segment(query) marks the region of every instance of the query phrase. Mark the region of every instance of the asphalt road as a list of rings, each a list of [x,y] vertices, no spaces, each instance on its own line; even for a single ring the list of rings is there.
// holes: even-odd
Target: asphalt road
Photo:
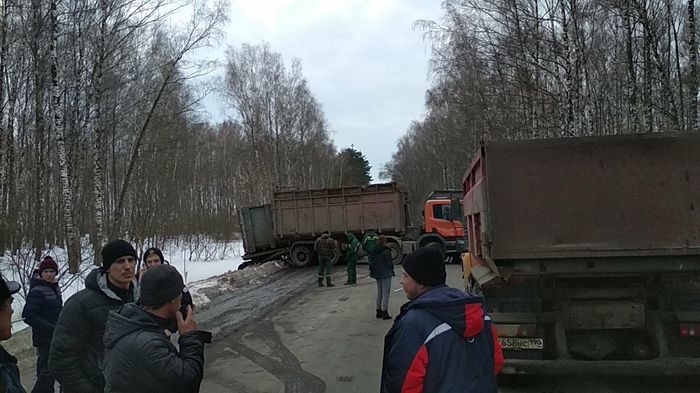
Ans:
[[[367,275],[367,265],[359,265],[358,270],[358,284],[354,286],[342,286],[345,276],[341,266],[334,269],[334,288],[316,288],[314,282],[315,269],[303,269],[309,277],[305,282],[306,288],[295,292],[286,303],[281,298],[275,308],[261,319],[214,343],[207,349],[205,376],[201,391],[208,393],[236,392],[241,393],[362,393],[377,392],[380,378],[383,338],[391,325],[391,321],[377,320],[374,314],[375,283]],[[676,380],[607,378],[541,378],[520,381],[516,385],[500,386],[499,392],[585,393],[677,392],[681,393],[700,392],[700,387],[696,383]],[[461,286],[461,271],[459,266],[451,265],[448,269],[448,284],[457,287]],[[403,292],[393,292],[390,301],[390,314],[395,315],[401,304],[406,301]],[[393,286],[394,290],[400,288],[399,279],[401,268],[397,267]]]

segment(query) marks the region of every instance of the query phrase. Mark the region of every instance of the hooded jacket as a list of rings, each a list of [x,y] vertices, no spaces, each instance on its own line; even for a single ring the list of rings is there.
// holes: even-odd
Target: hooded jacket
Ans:
[[[179,337],[179,352],[165,334],[163,329],[149,313],[135,304],[127,304],[118,311],[111,312],[108,318],[104,342],[105,348],[104,373],[106,382],[105,393],[198,393],[203,374],[204,352],[204,344],[211,341],[211,334],[203,331],[193,331]]]
[[[11,355],[0,345],[0,393],[27,393],[23,386],[20,379],[19,369],[17,365],[17,359]]]
[[[103,269],[99,268],[92,271],[86,279],[85,284],[86,288],[78,292],[67,300],[63,310],[56,324],[49,357],[49,369],[59,382],[66,393],[102,393],[104,389],[104,378],[102,373],[104,353],[103,337],[107,318],[110,311],[120,308],[123,304],[134,301],[139,295],[136,280],[132,283],[127,301],[122,300],[107,284],[107,276]]]
[[[503,355],[493,325],[483,310],[480,298],[446,286],[441,286],[430,289],[414,300],[404,304],[385,340],[381,387],[381,393],[425,392],[436,393],[497,392],[496,376],[503,366]]]
[[[354,234],[348,232],[346,236],[348,241],[348,249],[346,255],[346,259],[357,258],[359,250],[359,241],[354,235]]]
[[[335,240],[332,239],[328,234],[324,233],[315,242],[314,249],[319,257],[323,257],[332,258],[334,249],[336,248]]]
[[[63,307],[62,298],[58,283],[49,283],[37,278],[30,279],[30,289],[27,295],[26,302],[22,313],[22,317],[27,324],[32,327],[32,334],[33,346],[37,347],[50,344],[53,336],[55,326]]]

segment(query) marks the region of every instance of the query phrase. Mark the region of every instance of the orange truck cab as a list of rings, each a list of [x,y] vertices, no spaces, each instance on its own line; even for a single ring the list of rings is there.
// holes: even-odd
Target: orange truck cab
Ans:
[[[446,256],[451,258],[453,262],[460,263],[462,253],[467,251],[468,245],[465,234],[461,204],[461,191],[445,190],[447,191],[435,191],[429,195],[427,200],[424,204],[422,233],[416,242],[418,247],[432,247],[436,248]]]

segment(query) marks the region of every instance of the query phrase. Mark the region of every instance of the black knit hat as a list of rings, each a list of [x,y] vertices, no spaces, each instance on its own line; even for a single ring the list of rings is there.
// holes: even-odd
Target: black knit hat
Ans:
[[[169,265],[160,265],[147,270],[144,274],[140,288],[140,295],[139,304],[149,306],[160,306],[176,298],[183,291],[184,285],[183,279],[177,269]]]
[[[427,286],[436,286],[445,284],[446,280],[446,273],[444,261],[441,253],[437,249],[430,247],[419,248],[419,249],[408,255],[404,258],[402,263],[404,271],[418,283]]]
[[[103,247],[101,252],[102,258],[102,265],[105,270],[109,269],[110,265],[120,258],[126,256],[133,256],[136,260],[137,256],[136,251],[132,245],[126,241],[121,239],[117,239],[110,242]]]

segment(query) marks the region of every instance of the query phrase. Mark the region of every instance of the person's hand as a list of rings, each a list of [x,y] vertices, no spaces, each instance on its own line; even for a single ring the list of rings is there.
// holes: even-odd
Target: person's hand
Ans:
[[[197,324],[194,318],[194,314],[191,305],[187,305],[187,316],[184,320],[181,312],[176,312],[176,318],[178,330],[181,336],[193,331],[197,330]]]

